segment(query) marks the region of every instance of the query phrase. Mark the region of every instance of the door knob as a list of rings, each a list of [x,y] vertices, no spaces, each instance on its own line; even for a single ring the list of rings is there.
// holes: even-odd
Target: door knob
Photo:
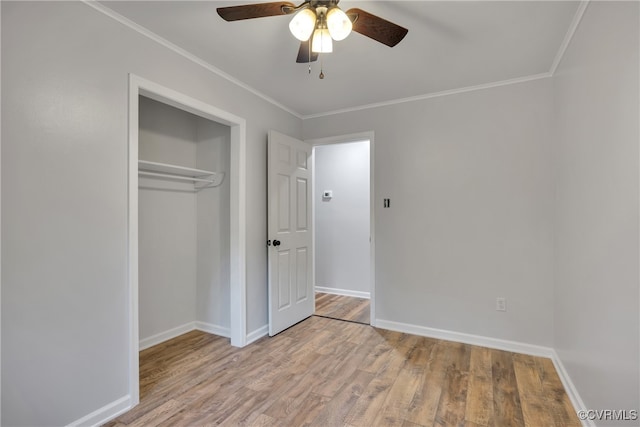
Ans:
[[[278,240],[273,240],[273,246],[276,247],[280,245],[282,243]]]

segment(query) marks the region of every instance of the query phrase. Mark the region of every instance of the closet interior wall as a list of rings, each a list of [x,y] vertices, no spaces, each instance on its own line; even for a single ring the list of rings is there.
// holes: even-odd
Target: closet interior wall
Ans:
[[[140,96],[139,101],[139,159],[148,161],[226,173],[221,186],[194,191],[194,183],[140,175],[139,181],[139,332],[141,347],[145,347],[144,343],[162,341],[157,337],[171,338],[172,331],[187,330],[196,327],[228,335],[230,323],[229,301],[230,297],[229,280],[229,228],[230,221],[229,210],[230,190],[228,176],[230,161],[230,128],[159,102]]]

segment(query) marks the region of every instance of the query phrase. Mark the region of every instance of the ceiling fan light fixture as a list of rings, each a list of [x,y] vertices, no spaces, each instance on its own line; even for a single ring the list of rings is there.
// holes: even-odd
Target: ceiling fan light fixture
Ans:
[[[333,7],[328,11],[326,19],[327,23],[328,30],[331,36],[334,40],[339,41],[343,40],[351,33],[352,29],[352,23],[346,14],[341,9],[337,7]]]
[[[312,52],[321,53],[332,53],[332,39],[328,29],[326,28],[317,28],[313,34],[312,45]]]
[[[290,22],[289,27],[292,34],[300,41],[307,41],[311,36],[316,26],[316,14],[311,8],[305,8],[297,13]]]

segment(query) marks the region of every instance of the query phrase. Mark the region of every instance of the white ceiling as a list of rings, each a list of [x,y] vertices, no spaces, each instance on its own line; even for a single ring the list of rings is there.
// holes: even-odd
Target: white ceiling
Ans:
[[[358,7],[409,29],[408,36],[393,49],[354,32],[344,41],[334,43],[334,53],[322,55],[325,79],[319,80],[319,61],[312,64],[312,72],[308,74],[308,65],[295,63],[299,43],[288,31],[289,15],[232,22],[223,21],[216,13],[217,7],[261,2],[254,0],[242,1],[102,1],[103,5],[190,53],[300,116],[304,117],[443,92],[523,78],[552,72],[567,38],[572,33],[580,1],[340,1],[342,10]]]

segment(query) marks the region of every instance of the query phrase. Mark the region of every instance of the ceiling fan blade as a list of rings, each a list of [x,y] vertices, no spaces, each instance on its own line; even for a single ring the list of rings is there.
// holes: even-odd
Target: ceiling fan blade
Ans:
[[[233,21],[265,17],[290,14],[294,11],[296,7],[293,3],[287,2],[271,2],[269,3],[264,3],[244,5],[216,8],[218,13],[225,21]]]
[[[310,42],[306,41],[301,42],[296,61],[298,63],[304,63],[313,62],[318,59],[318,52],[312,52],[309,55],[310,46]]]
[[[347,16],[353,21],[353,31],[357,32],[386,45],[392,47],[396,45],[406,36],[409,30],[398,25],[357,8],[353,8],[346,11]]]

